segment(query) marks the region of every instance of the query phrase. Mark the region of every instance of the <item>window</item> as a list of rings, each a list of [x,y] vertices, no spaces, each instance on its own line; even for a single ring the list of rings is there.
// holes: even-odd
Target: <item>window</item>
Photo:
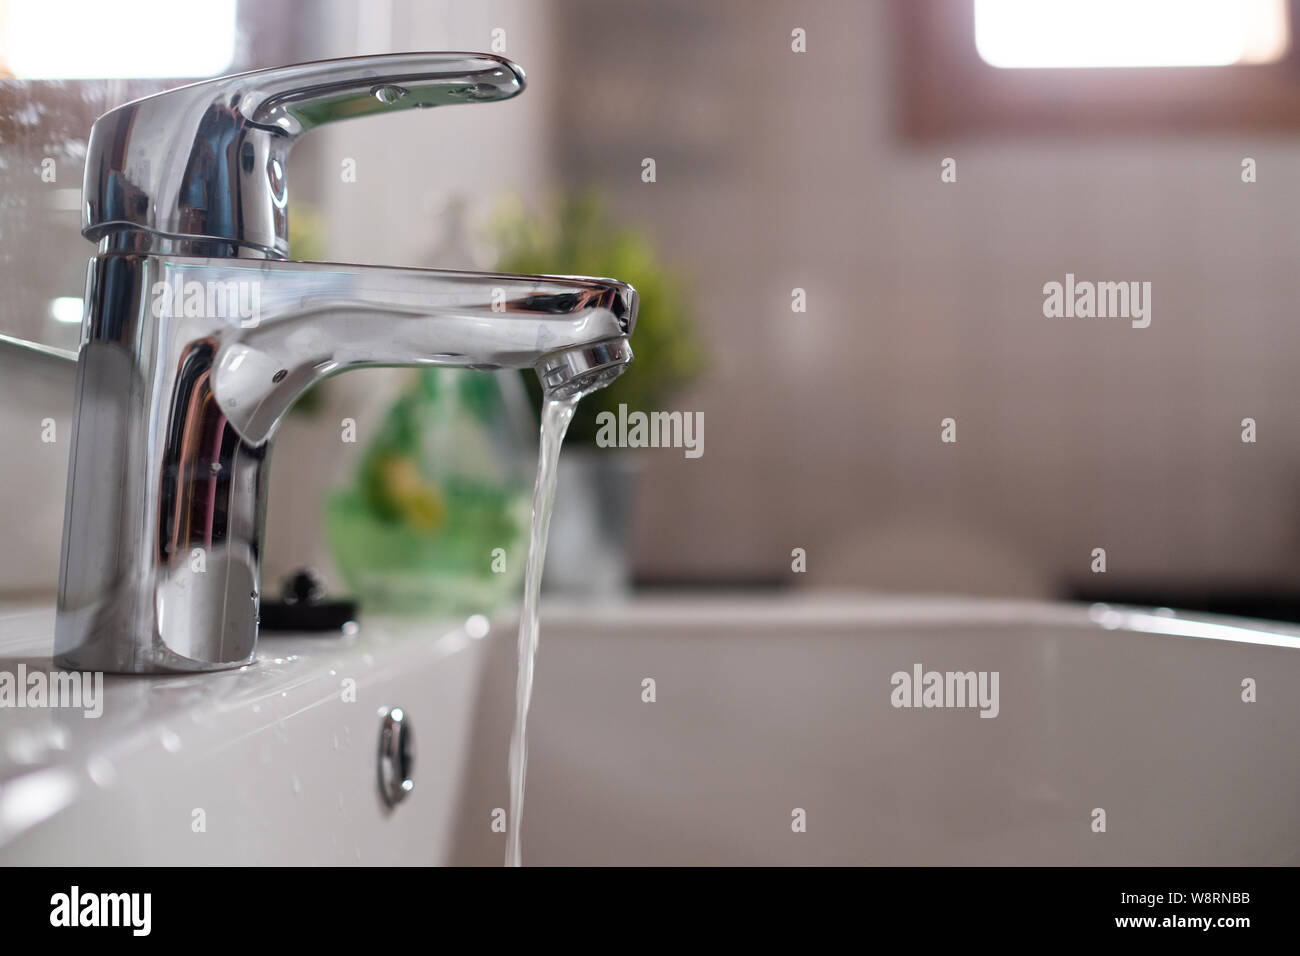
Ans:
[[[202,77],[222,74],[235,59],[236,33],[236,0],[209,0],[182,4],[171,0],[10,0],[0,4],[0,74],[22,79],[130,79]]]
[[[1276,62],[1290,45],[1287,9],[1284,0],[974,0],[974,43],[983,61],[1001,68],[1084,68],[1206,66]]]
[[[1078,132],[1300,128],[1300,56],[1291,35],[1297,19],[1296,0],[898,0],[903,41],[904,128],[915,137],[1073,131]]]

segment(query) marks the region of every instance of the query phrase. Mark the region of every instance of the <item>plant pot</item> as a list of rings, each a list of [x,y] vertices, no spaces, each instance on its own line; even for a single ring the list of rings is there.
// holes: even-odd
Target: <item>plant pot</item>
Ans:
[[[631,555],[631,531],[636,485],[643,466],[637,454],[618,448],[603,449],[578,445],[564,448],[559,458],[557,491],[551,524],[543,582],[544,592],[585,600],[604,601],[623,599],[630,591]]]

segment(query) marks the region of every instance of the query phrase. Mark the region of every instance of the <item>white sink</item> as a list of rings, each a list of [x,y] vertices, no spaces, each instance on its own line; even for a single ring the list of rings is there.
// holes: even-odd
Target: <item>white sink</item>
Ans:
[[[103,716],[89,719],[78,710],[0,710],[0,864],[426,864],[454,860],[472,718],[486,648],[455,625],[374,621],[353,637],[262,637],[257,663],[241,670],[180,677],[106,677]],[[377,788],[381,711],[392,706],[407,709],[417,744],[414,791],[392,811],[386,807]],[[46,609],[0,614],[0,671],[16,672],[17,663],[48,669],[54,613]],[[344,701],[344,680],[356,680],[355,702]],[[203,810],[205,832],[195,832],[196,810]]]
[[[523,855],[532,864],[1300,864],[1300,630],[1268,624],[1061,605],[955,600],[848,600],[654,602],[623,611],[544,618],[533,711]],[[971,709],[900,709],[891,705],[891,675],[919,664],[940,671],[999,671],[1000,712],[990,720]],[[480,750],[496,752],[506,739],[513,660],[495,653],[480,710]],[[471,805],[489,803],[500,787],[497,760],[473,766]],[[492,858],[491,839],[473,830],[478,857]],[[1244,678],[1257,680],[1258,702],[1242,702]],[[643,679],[655,679],[657,702],[642,702]],[[807,832],[792,832],[794,808],[806,811]],[[1105,810],[1106,832],[1092,832],[1095,808]]]
[[[1026,602],[816,598],[644,600],[611,609],[544,608],[533,712],[523,847],[525,864],[1283,864],[1300,862],[1300,630],[1253,622]],[[515,624],[503,619],[477,641],[453,624],[369,620],[356,637],[263,637],[259,663],[242,671],[178,678],[108,678],[104,717],[86,720],[78,711],[0,710],[0,863],[501,863],[505,838],[490,827],[494,809],[507,806],[506,756],[513,706]],[[999,672],[998,714],[987,720],[974,708],[896,708],[891,674],[924,670]],[[417,741],[414,791],[393,811],[384,807],[376,783],[381,710],[404,707]],[[48,665],[52,612],[11,610],[0,616],[0,670]],[[344,678],[357,680],[357,702],[342,699]],[[1257,681],[1257,702],[1242,702],[1246,678]],[[791,830],[796,807],[806,813],[806,833]],[[1093,832],[1096,808],[1105,809],[1106,832]],[[194,833],[194,810],[202,808],[207,832]],[[647,677],[655,681],[655,702],[642,701]]]

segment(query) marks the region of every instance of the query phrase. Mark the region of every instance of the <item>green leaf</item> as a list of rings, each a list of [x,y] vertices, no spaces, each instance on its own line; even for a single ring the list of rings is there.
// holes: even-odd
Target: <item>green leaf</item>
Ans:
[[[620,403],[632,410],[663,410],[671,395],[694,379],[704,369],[705,357],[696,332],[689,287],[685,278],[662,261],[648,233],[617,224],[599,194],[587,192],[561,197],[541,213],[531,213],[521,208],[503,211],[497,218],[496,233],[501,252],[498,264],[499,271],[530,274],[579,274],[613,278],[633,285],[640,295],[638,318],[631,340],[635,358],[627,371],[608,386],[581,401],[568,433],[570,441],[594,442],[597,416],[603,411],[616,411]],[[526,378],[534,405],[540,409],[540,388],[531,374]]]

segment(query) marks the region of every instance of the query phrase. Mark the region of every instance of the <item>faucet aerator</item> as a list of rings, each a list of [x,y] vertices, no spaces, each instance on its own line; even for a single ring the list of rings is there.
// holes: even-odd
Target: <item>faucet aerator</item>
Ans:
[[[544,356],[535,367],[545,395],[549,398],[581,397],[605,387],[625,371],[634,357],[628,339],[620,338],[597,344],[572,348]]]

